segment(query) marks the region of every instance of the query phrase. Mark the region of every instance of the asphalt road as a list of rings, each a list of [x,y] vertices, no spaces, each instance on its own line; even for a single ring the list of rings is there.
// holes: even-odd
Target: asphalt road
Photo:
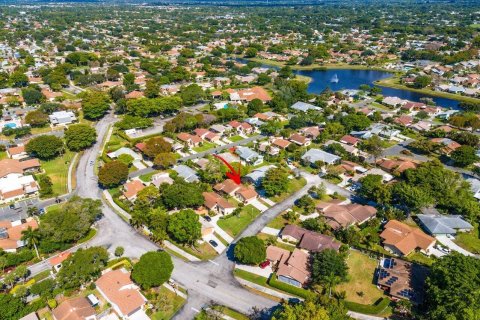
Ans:
[[[232,274],[234,263],[231,258],[231,246],[225,252],[214,260],[203,262],[187,262],[172,255],[174,269],[172,275],[172,279],[188,290],[188,300],[182,309],[176,314],[175,319],[192,319],[201,308],[212,302],[220,304],[247,314],[251,312],[253,307],[268,310],[277,307],[278,303],[263,296],[257,295],[243,288],[235,279]],[[157,250],[159,247],[140,234],[111,209],[102,198],[101,193],[94,170],[97,158],[101,150],[102,143],[107,134],[109,127],[116,121],[113,115],[108,115],[96,124],[98,140],[93,147],[85,151],[79,162],[77,169],[77,188],[75,192],[79,196],[102,200],[103,206],[103,216],[95,225],[97,233],[93,239],[69,251],[74,251],[81,247],[104,246],[112,255],[117,246],[125,247],[125,256],[132,258],[138,258],[146,252]],[[317,176],[302,171],[302,173],[308,184],[285,200],[268,209],[240,234],[237,238],[256,234],[274,218],[294,204],[295,200],[306,194],[311,186],[324,182],[329,189],[329,184]],[[29,267],[32,275],[51,268],[47,260]]]

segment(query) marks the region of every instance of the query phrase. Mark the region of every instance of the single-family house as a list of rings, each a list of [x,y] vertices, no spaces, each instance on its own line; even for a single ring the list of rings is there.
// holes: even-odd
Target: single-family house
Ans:
[[[289,140],[294,143],[300,146],[307,146],[311,144],[311,139],[301,135],[297,133],[295,133],[290,136]]]
[[[435,213],[426,213],[422,214],[417,214],[417,217],[421,225],[425,231],[434,236],[439,235],[453,235],[459,232],[468,232],[473,230],[473,226],[462,218],[460,215],[443,215]]]
[[[242,178],[250,183],[254,184],[258,186],[262,183],[261,182],[265,176],[266,172],[271,169],[277,167],[274,165],[267,165],[260,167],[253,170]]]
[[[315,232],[299,227],[295,225],[286,225],[282,230],[280,234],[280,238],[285,241],[297,243],[299,248],[311,252],[318,252],[322,251],[326,249],[332,249],[338,251],[341,245],[339,242],[332,237]]]
[[[266,255],[267,260],[271,262],[272,268],[276,273],[278,280],[297,287],[302,287],[306,285],[310,278],[309,261],[310,257],[308,253],[298,249],[296,249],[292,252],[285,249],[274,246],[267,246]]]
[[[331,226],[335,230],[348,227],[356,224],[360,225],[371,219],[375,217],[377,211],[374,207],[367,205],[363,205],[356,203],[347,204],[343,205],[334,200],[334,201],[325,202],[321,202],[317,204],[316,209],[327,219],[327,224]]]
[[[330,165],[333,164],[340,162],[341,158],[335,155],[319,149],[312,148],[303,154],[301,158],[304,162],[308,163],[313,164],[318,161],[322,161],[322,162]]]
[[[91,306],[88,300],[83,296],[78,297],[66,300],[59,305],[52,311],[52,315],[54,320],[96,320],[97,318],[95,309]]]
[[[29,157],[25,149],[25,146],[23,145],[17,145],[19,146],[11,147],[7,148],[6,152],[7,152],[8,157],[15,160],[21,160]]]
[[[318,111],[322,109],[321,108],[311,104],[299,101],[295,103],[289,108],[302,112],[306,112],[310,110],[314,110]]]
[[[393,298],[395,300],[405,299],[410,301],[415,304],[419,304],[423,301],[425,282],[425,280],[428,274],[428,269],[417,264],[394,258],[382,258],[377,271],[377,285]]]
[[[30,159],[25,161],[21,161],[13,159],[4,159],[0,161],[0,202],[10,201],[20,199],[26,196],[34,195],[39,191],[39,186],[32,175],[25,175],[25,173],[37,171],[40,167],[39,159]]]
[[[95,282],[96,288],[112,307],[121,319],[126,320],[147,320],[151,319],[145,314],[145,304],[147,303],[147,299],[142,294],[139,288],[132,281],[129,272],[122,268],[123,269],[112,270],[105,273]]]
[[[34,229],[38,229],[38,224],[36,220],[30,217],[25,220],[7,221],[0,221],[0,248],[7,252],[16,252],[17,249],[23,247],[25,244],[22,238],[22,232],[30,227],[30,228]]]
[[[151,178],[151,183],[157,187],[157,188],[161,186],[161,185],[165,183],[170,185],[174,182],[172,178],[171,179],[168,172],[159,172],[161,173],[154,174]]]
[[[228,201],[216,193],[214,192],[203,192],[202,194],[204,198],[205,202],[204,203],[207,208],[217,214],[227,215],[232,213],[235,209],[235,206],[233,205]]]
[[[384,227],[384,229],[380,236],[383,240],[384,249],[401,256],[405,256],[416,250],[428,255],[436,242],[435,238],[428,235],[423,232],[418,228],[411,227],[403,223],[396,220],[390,220]]]
[[[242,160],[252,165],[256,166],[262,163],[263,161],[263,156],[262,156],[255,151],[247,147],[241,146],[239,146],[235,148],[235,152],[240,158]]]
[[[189,167],[185,165],[178,165],[173,168],[173,170],[177,173],[179,177],[183,178],[186,182],[190,183],[199,181],[199,178],[195,171]]]
[[[75,114],[71,111],[56,111],[49,115],[49,119],[52,125],[67,125],[72,123],[77,120]]]
[[[136,200],[138,192],[139,192],[145,188],[145,186],[140,180],[136,179],[134,179],[124,184],[123,189],[123,194],[126,199],[132,202]]]

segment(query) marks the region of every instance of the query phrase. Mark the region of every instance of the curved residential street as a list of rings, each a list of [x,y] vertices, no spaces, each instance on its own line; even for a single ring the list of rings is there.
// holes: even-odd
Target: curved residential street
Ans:
[[[188,290],[188,300],[182,309],[175,315],[175,319],[191,319],[206,305],[213,302],[229,307],[245,314],[250,313],[254,307],[260,309],[270,309],[276,307],[278,303],[263,296],[257,295],[243,288],[233,276],[234,263],[230,258],[231,251],[229,246],[222,254],[213,260],[201,262],[187,262],[179,258],[171,256],[175,266],[172,275],[172,279]],[[149,251],[158,250],[158,246],[139,233],[118,215],[106,202],[98,185],[98,181],[95,171],[96,161],[108,136],[109,129],[117,120],[111,113],[97,123],[96,128],[98,137],[95,145],[83,153],[77,168],[77,188],[73,193],[83,197],[102,200],[103,206],[103,217],[96,223],[97,233],[93,239],[69,250],[74,251],[81,247],[103,246],[112,254],[117,246],[125,247],[125,256],[136,258]],[[297,199],[306,194],[310,188],[323,182],[332,192],[338,190],[317,175],[301,172],[300,174],[307,180],[306,185],[283,201],[268,209],[247,227],[236,239],[257,234],[273,219],[282,212],[291,207]],[[51,267],[46,260],[29,267],[31,274],[34,275]],[[342,193],[346,196],[350,195],[346,190],[342,189]]]

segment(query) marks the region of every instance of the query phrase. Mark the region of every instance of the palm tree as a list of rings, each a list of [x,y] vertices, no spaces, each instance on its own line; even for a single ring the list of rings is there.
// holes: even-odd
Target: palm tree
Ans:
[[[331,298],[332,290],[336,285],[340,283],[340,280],[338,276],[337,276],[332,272],[323,279],[323,283],[326,288],[328,288],[329,294],[329,298]]]
[[[39,253],[37,247],[37,245],[41,237],[39,232],[37,231],[39,230],[34,230],[30,225],[27,229],[22,231],[22,236],[21,240],[25,241],[27,245],[27,246],[32,247],[34,248],[37,256],[40,259]]]
[[[37,207],[29,207],[28,206],[27,211],[28,216],[32,217],[33,216],[38,215],[39,211]]]

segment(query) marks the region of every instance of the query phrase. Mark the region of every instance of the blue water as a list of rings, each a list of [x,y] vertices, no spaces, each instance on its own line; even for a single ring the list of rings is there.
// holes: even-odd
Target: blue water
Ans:
[[[6,125],[5,123],[5,127],[10,128],[16,128],[16,124],[14,123],[7,123]]]
[[[375,81],[390,77],[393,75],[387,72],[372,70],[333,69],[329,69],[327,70],[294,70],[296,74],[312,78],[308,88],[308,93],[320,93],[328,87],[333,91],[337,91],[345,89],[358,89],[360,85],[367,84],[372,86]],[[382,95],[387,96],[395,96],[404,99],[417,102],[421,101],[421,98],[428,97],[432,99],[436,105],[448,108],[458,108],[459,101],[445,98],[440,98],[406,90],[383,87],[379,86],[382,90]],[[337,83],[331,81],[336,74],[339,80]]]
[[[392,73],[382,71],[372,70],[335,69],[329,69],[327,70],[294,70],[294,73],[300,75],[312,78],[312,81],[309,83],[308,92],[318,94],[328,87],[334,91],[346,89],[358,89],[360,85],[365,84],[373,86],[375,81],[393,76]],[[420,102],[422,98],[428,97],[432,99],[438,107],[439,106],[454,109],[458,109],[459,102],[451,99],[436,97],[406,90],[390,88],[379,86],[382,90],[382,96],[394,96],[411,101]],[[279,68],[262,63],[262,67],[275,69]],[[243,63],[248,63],[248,60],[239,58],[236,60]],[[336,74],[339,80],[337,83],[331,81]]]

